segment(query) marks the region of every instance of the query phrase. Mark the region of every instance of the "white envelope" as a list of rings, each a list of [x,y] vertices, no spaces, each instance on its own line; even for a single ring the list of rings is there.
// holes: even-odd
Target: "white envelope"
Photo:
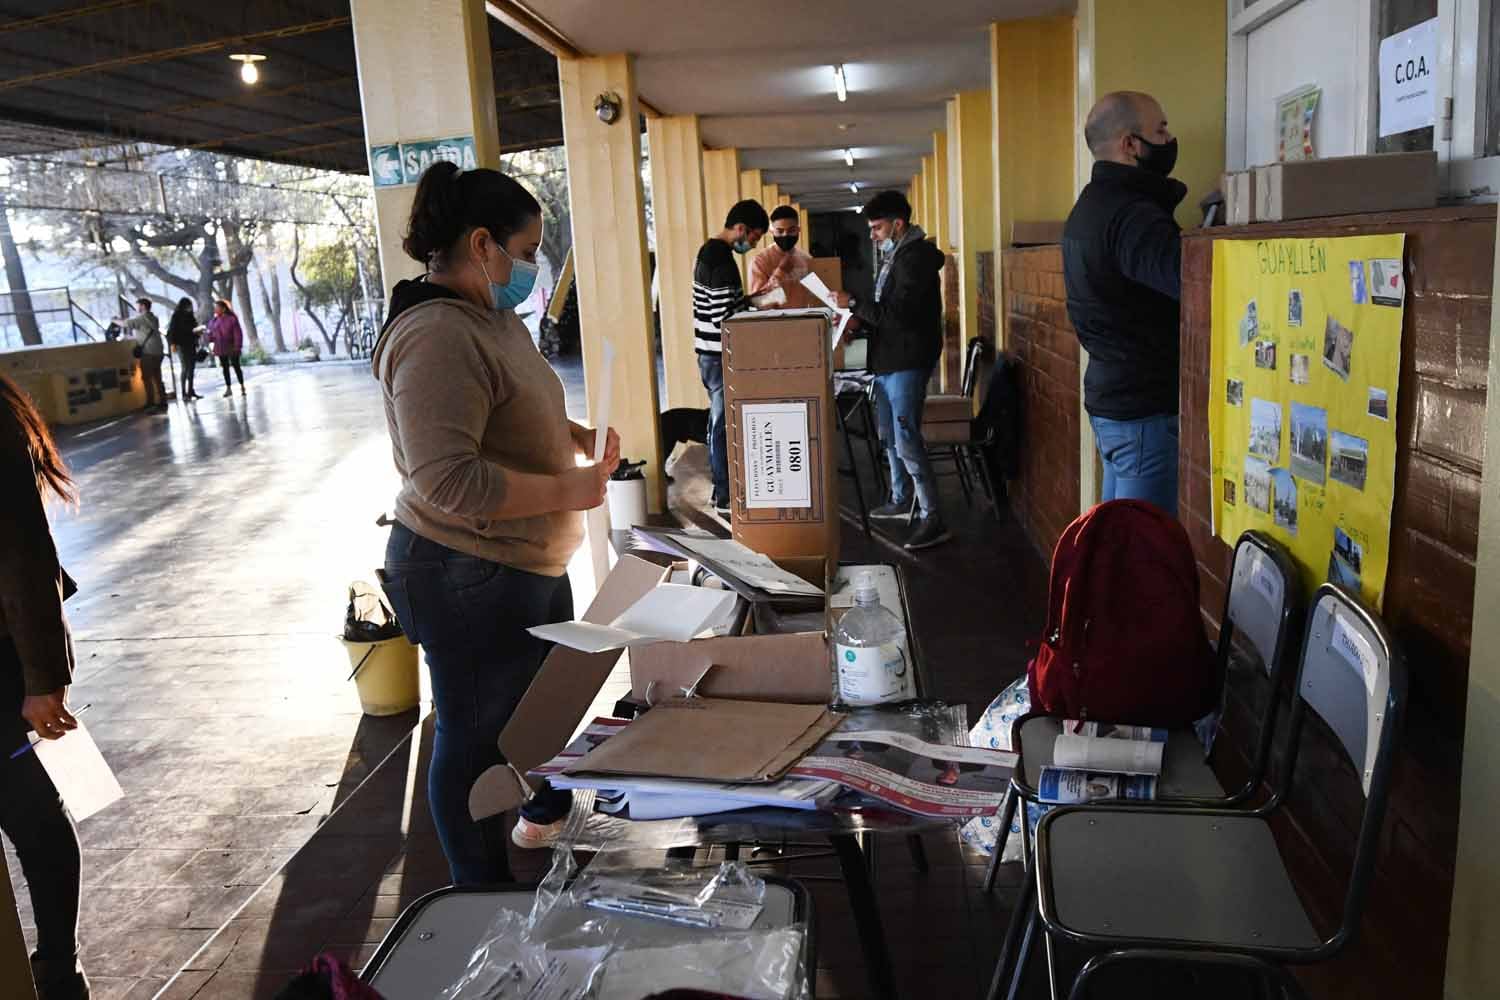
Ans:
[[[81,822],[123,797],[123,790],[83,723],[79,721],[77,728],[56,740],[37,740],[34,750],[75,821]]]
[[[533,627],[527,631],[535,637],[585,652],[593,653],[661,642],[687,642],[705,632],[725,627],[734,617],[738,596],[732,591],[663,583],[647,592],[609,625],[598,625],[581,620]]]

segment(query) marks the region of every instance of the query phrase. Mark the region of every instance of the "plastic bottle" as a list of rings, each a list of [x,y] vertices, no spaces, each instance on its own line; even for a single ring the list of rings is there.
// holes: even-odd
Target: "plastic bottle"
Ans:
[[[842,705],[863,706],[903,701],[913,697],[910,663],[906,647],[906,631],[899,619],[881,604],[874,574],[862,571],[855,579],[854,605],[841,617],[833,634],[835,665],[835,701]]]

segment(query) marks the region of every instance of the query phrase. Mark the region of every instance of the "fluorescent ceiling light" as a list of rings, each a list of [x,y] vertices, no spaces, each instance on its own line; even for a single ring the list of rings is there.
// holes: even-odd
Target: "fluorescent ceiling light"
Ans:
[[[855,163],[855,159],[851,149],[845,148],[843,151],[843,156],[847,167],[852,168]]]
[[[844,68],[842,64],[837,64],[833,68],[837,98],[841,102],[847,101],[847,89]]]

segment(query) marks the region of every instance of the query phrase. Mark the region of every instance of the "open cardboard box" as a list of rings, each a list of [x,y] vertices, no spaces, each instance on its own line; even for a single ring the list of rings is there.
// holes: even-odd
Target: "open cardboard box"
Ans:
[[[832,680],[824,631],[802,633],[705,638],[683,643],[662,643],[632,648],[630,658],[633,697],[641,701],[654,680],[659,688],[676,692],[702,678],[697,693],[707,696],[814,704],[828,702]],[[498,744],[508,763],[485,771],[470,790],[470,813],[478,820],[519,806],[531,793],[518,777],[557,755],[570,740],[617,663],[622,650],[588,653],[556,645],[549,653],[500,736]],[[626,553],[604,579],[582,620],[607,625],[649,590],[667,579],[673,570]],[[830,562],[822,558],[776,558],[777,564],[828,591]]]

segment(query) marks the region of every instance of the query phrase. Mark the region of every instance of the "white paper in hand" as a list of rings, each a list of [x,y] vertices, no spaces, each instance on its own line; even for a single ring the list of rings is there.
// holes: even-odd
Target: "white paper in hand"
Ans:
[[[123,790],[81,720],[76,729],[56,740],[38,740],[34,751],[76,822],[81,822],[123,797]]]
[[[606,337],[602,342],[602,371],[594,416],[595,434],[593,462],[598,465],[603,459],[611,416],[613,368],[615,353],[611,343]]]
[[[837,310],[838,306],[833,293],[816,273],[810,272],[800,279],[802,284],[815,296],[830,308]]]

